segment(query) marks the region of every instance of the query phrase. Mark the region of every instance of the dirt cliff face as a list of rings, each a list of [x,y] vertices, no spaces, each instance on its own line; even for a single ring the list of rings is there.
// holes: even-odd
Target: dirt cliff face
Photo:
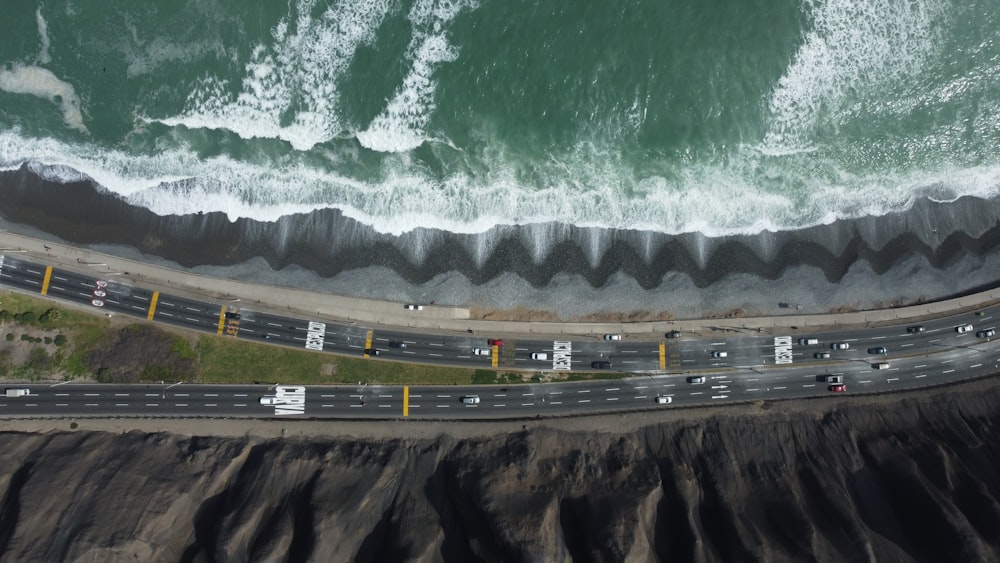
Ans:
[[[0,546],[4,560],[31,561],[587,561],[1000,561],[1000,392],[981,382],[978,386],[929,391],[923,397],[857,404],[843,400],[800,411],[700,418],[697,412],[616,432],[606,426],[590,432],[537,425],[509,434],[470,440],[444,435],[429,439],[284,439],[193,437],[164,433],[57,432],[0,434]],[[575,427],[585,427],[590,419],[575,419]]]

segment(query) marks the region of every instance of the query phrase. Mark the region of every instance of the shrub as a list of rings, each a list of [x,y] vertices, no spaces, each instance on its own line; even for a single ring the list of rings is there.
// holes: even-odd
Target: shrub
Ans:
[[[66,338],[63,334],[59,334],[57,335],[56,335],[53,341],[54,342],[56,346],[63,346],[66,342]]]
[[[9,342],[14,340],[15,336],[13,333],[7,333],[5,339]]]
[[[31,337],[27,334],[22,334],[20,338],[21,341],[27,342],[31,341]]]
[[[47,311],[46,313],[41,314],[38,319],[40,323],[47,323],[51,320],[49,316]]]
[[[47,344],[51,344],[52,342],[52,338],[46,336],[45,338],[44,336],[44,343]]]
[[[0,320],[4,320],[5,321],[11,318],[11,314],[8,310],[4,309],[0,311]]]
[[[25,323],[31,323],[35,321],[35,314],[31,311],[26,311],[21,314],[20,322]]]

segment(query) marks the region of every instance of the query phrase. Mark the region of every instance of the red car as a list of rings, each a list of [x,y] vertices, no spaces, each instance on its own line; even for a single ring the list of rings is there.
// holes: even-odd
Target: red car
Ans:
[[[504,342],[500,339],[488,339],[488,345],[493,346],[502,346]]]
[[[832,392],[845,392],[846,390],[846,385],[844,384],[836,384],[832,385],[829,385],[828,389]]]

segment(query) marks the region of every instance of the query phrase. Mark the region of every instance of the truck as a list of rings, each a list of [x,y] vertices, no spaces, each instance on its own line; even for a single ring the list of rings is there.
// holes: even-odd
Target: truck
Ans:
[[[23,388],[6,388],[6,397],[11,398],[22,397],[30,395],[30,390]]]

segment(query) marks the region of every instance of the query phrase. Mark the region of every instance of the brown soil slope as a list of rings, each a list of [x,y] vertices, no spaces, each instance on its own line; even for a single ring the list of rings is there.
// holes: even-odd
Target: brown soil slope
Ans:
[[[770,413],[665,422],[622,432],[580,432],[533,426],[520,433],[472,440],[444,435],[432,439],[290,439],[188,437],[163,433],[56,432],[45,434],[0,433],[0,545],[3,560],[32,561],[657,561],[1000,561],[1000,392],[987,381],[936,392],[922,398],[863,404],[840,403],[824,413]]]

